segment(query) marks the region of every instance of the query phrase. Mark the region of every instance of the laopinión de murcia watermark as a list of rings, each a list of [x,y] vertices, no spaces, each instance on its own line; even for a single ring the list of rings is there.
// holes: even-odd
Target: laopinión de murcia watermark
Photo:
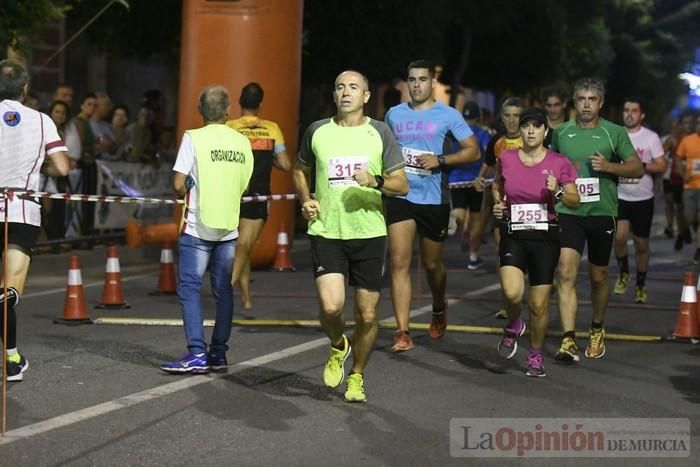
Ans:
[[[690,420],[686,418],[455,418],[450,420],[450,455],[454,457],[661,457],[690,457]]]

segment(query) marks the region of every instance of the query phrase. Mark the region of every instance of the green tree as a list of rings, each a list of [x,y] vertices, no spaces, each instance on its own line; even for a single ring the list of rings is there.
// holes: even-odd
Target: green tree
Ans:
[[[176,63],[179,59],[182,18],[182,0],[130,0],[128,9],[115,6],[108,9],[92,24],[83,33],[85,42],[92,51],[122,58],[131,56],[146,57],[158,55],[170,63]],[[71,0],[73,8],[66,15],[66,24],[67,30],[71,35],[93,18],[106,4],[107,0],[96,2],[92,0]]]
[[[58,20],[69,10],[70,6],[58,6],[51,0],[2,0],[2,14],[0,14],[0,45],[11,47],[24,53],[29,52],[31,48],[30,44],[37,38],[41,28],[45,25]]]

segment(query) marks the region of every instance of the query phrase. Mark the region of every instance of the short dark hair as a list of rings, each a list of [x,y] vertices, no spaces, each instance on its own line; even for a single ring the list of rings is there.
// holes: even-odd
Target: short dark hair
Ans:
[[[111,122],[117,110],[123,110],[127,117],[127,121],[130,117],[130,113],[129,110],[126,106],[122,104],[117,104],[119,105],[114,106],[111,113],[109,118],[109,122]]]
[[[517,107],[524,108],[525,104],[523,99],[519,97],[509,97],[502,102],[501,109],[502,109],[506,107]]]
[[[62,106],[65,108],[67,116],[68,116],[70,110],[68,105],[65,101],[59,100],[54,100],[50,105],[48,111],[49,116],[57,106]]]
[[[25,86],[28,82],[28,74],[26,68],[20,63],[11,59],[0,60],[0,100],[10,99],[15,101],[21,97]]]
[[[553,86],[549,86],[542,89],[540,95],[540,99],[544,105],[546,103],[547,99],[552,96],[557,97],[561,101],[563,105],[565,105],[568,97],[564,91],[559,87]]]
[[[408,64],[407,69],[407,75],[411,69],[428,69],[431,78],[435,78],[435,68],[432,62],[428,60],[424,59],[420,59],[412,61]]]
[[[623,104],[629,102],[638,104],[640,108],[641,113],[646,113],[646,106],[644,100],[637,96],[628,96],[628,97],[624,99]]]
[[[207,87],[201,94],[199,100],[199,110],[206,122],[212,122],[221,120],[225,117],[229,107],[229,97],[227,89],[219,85]]]
[[[255,82],[251,82],[243,87],[239,99],[239,104],[242,108],[247,109],[258,109],[263,100],[264,95],[264,91],[260,84]]]
[[[86,100],[91,98],[96,99],[97,97],[95,93],[93,92],[89,92],[85,94],[84,94],[81,100],[80,99],[80,104],[83,104]]]

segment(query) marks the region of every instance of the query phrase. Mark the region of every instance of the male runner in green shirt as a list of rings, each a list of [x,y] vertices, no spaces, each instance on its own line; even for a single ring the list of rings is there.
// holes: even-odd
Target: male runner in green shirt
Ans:
[[[584,354],[588,358],[601,358],[605,352],[603,321],[609,297],[608,266],[614,238],[618,205],[617,190],[617,177],[635,178],[643,176],[643,167],[625,129],[600,117],[600,111],[604,102],[605,89],[603,82],[585,77],[575,83],[573,97],[577,115],[576,120],[561,124],[554,130],[551,149],[565,155],[572,161],[578,173],[576,182],[582,205],[577,209],[569,209],[559,202],[556,207],[560,223],[561,252],[558,267],[558,279],[557,286],[559,307],[564,336],[560,349],[555,356],[557,360],[570,363],[579,361],[578,350],[575,340],[575,321],[577,309],[576,280],[583,250],[587,243],[593,315],[588,344]]]
[[[408,183],[403,169],[405,161],[388,125],[365,116],[363,108],[371,97],[366,76],[356,71],[343,71],[336,79],[333,93],[338,115],[312,123],[303,138],[294,172],[294,179],[304,217],[309,221],[308,233],[310,237],[315,281],[320,303],[320,322],[331,342],[330,355],[323,372],[324,383],[330,387],[338,387],[344,379],[344,363],[352,349],[353,363],[344,397],[347,402],[365,402],[363,373],[376,339],[378,328],[376,313],[385,267],[387,233],[382,206],[382,194],[390,196],[405,195],[408,191]],[[345,275],[355,290],[355,314],[356,326],[352,344],[344,334]],[[311,199],[309,187],[312,169],[315,174],[315,197]]]

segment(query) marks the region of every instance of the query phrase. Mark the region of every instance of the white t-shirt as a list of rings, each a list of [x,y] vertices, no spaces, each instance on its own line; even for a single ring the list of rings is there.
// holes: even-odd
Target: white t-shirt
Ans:
[[[631,133],[627,131],[631,141],[636,150],[639,157],[642,162],[647,164],[651,163],[653,159],[664,158],[664,153],[663,146],[657,133],[645,127],[641,127],[639,131]],[[640,178],[631,178],[619,177],[618,186],[618,198],[627,201],[643,201],[654,197],[654,190],[653,179],[650,174],[646,173]]]
[[[39,191],[40,171],[46,155],[68,150],[59,136],[55,125],[48,115],[29,108],[14,100],[3,100],[0,105],[0,187],[7,187]],[[41,222],[40,205],[38,201],[15,198],[9,203],[8,221],[40,226]],[[4,219],[4,200],[0,205],[0,219]]]
[[[173,170],[180,173],[191,176],[195,182],[195,186],[187,191],[185,198],[185,220],[183,232],[203,240],[216,241],[226,241],[238,238],[238,230],[231,231],[223,229],[213,229],[204,225],[198,215],[198,200],[199,182],[197,172],[197,165],[195,161],[195,155],[191,137],[188,133],[184,133],[173,169]]]

